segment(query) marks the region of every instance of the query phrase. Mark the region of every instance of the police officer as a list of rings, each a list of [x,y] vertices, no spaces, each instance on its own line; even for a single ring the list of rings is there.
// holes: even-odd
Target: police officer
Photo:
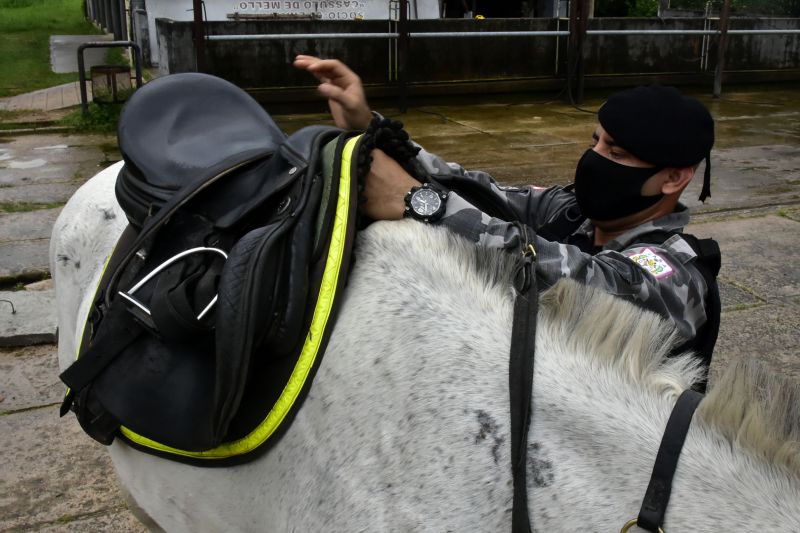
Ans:
[[[424,186],[386,154],[376,148],[364,191],[364,213],[375,220],[391,220],[409,216],[444,226],[467,239],[488,247],[518,250],[521,222],[537,232],[532,238],[538,253],[537,273],[541,289],[550,286],[566,276],[632,301],[671,320],[685,343],[680,347],[694,349],[708,365],[719,325],[719,298],[715,279],[719,266],[719,253],[713,240],[701,241],[681,232],[689,222],[689,211],[678,199],[695,174],[700,162],[706,160],[702,201],[709,195],[709,156],[714,140],[714,123],[707,109],[698,101],[683,96],[674,88],[645,86],[612,95],[599,111],[599,124],[593,134],[593,147],[586,151],[577,164],[574,184],[568,187],[534,188],[501,187],[484,171],[468,171],[421,149],[415,160],[432,182]],[[336,124],[343,128],[366,129],[372,118],[359,77],[341,62],[298,55],[294,65],[315,75],[320,82],[318,91],[327,98]],[[469,199],[490,195],[506,217],[477,208]],[[453,186],[449,192],[434,184]]]

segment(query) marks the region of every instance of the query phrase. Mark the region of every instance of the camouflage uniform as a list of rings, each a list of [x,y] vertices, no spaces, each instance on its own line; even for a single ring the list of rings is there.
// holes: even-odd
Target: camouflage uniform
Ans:
[[[681,204],[674,213],[640,225],[598,248],[593,247],[593,225],[587,219],[566,241],[577,245],[549,241],[537,235],[533,239],[538,255],[537,273],[541,289],[546,289],[561,278],[568,277],[624,298],[671,320],[684,340],[691,340],[706,321],[705,299],[707,284],[693,261],[697,253],[677,234],[659,245],[644,244],[636,238],[655,231],[681,231],[689,222],[689,211]],[[416,160],[432,178],[454,175],[470,178],[501,200],[515,213],[519,221],[536,231],[568,210],[579,216],[574,194],[558,186],[546,189],[501,187],[485,172],[469,171],[422,150]],[[437,222],[462,236],[486,247],[517,250],[521,233],[517,225],[483,213],[456,193],[451,191],[444,216]]]

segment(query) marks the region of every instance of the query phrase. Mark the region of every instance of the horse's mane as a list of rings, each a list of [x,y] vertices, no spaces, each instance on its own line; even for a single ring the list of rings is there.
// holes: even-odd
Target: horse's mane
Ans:
[[[677,395],[704,377],[704,371],[691,355],[668,358],[671,348],[680,340],[671,324],[656,314],[595,288],[565,278],[540,295],[539,327],[550,329],[544,333],[546,338],[563,339],[570,351],[584,354],[600,363],[617,369],[628,381],[655,388],[661,392]],[[369,228],[370,241],[382,243],[377,248],[395,257],[400,252],[404,256],[394,261],[410,261],[426,271],[425,277],[435,283],[438,277],[447,276],[449,285],[499,287],[501,296],[510,300],[513,294],[511,283],[517,261],[516,255],[476,245],[442,228],[420,225],[410,221],[406,223],[375,224]],[[419,266],[418,254],[426,256],[425,263]]]
[[[565,278],[540,295],[539,323],[544,338],[562,339],[568,350],[615,369],[627,382],[647,387],[674,398],[705,376],[705,370],[691,353],[669,357],[671,351],[681,340],[674,327],[660,316],[603,291]],[[717,429],[728,440],[750,450],[770,463],[784,465],[796,475],[800,474],[800,386],[769,371],[763,363],[751,360],[731,363],[721,378],[712,384],[711,391],[701,404],[697,413],[698,420]],[[435,254],[428,256],[430,269],[448,276],[450,282],[459,285],[483,284],[487,288],[500,288],[502,299],[511,298],[511,279],[515,265],[515,256],[476,245],[445,230],[409,222],[369,228],[372,236],[408,252],[412,246],[428,252],[435,250]]]
[[[761,361],[740,359],[730,363],[719,380],[712,384],[711,390],[698,409],[697,417],[720,432],[729,441],[749,450],[768,463],[785,466],[794,475],[800,475],[800,384],[777,374]]]
[[[680,340],[673,326],[658,315],[596,288],[565,279],[543,293],[540,298],[540,324],[550,329],[549,334],[552,338],[566,339],[569,349],[586,357],[616,369],[627,381],[649,387],[666,394],[676,395],[701,379],[705,373],[695,358],[688,354],[668,358],[671,350]]]

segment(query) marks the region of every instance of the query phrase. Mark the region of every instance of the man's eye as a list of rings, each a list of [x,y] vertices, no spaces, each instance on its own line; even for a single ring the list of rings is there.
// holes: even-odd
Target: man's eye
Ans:
[[[624,153],[615,151],[614,150],[610,150],[609,153],[610,156],[614,158],[622,158],[626,155]]]

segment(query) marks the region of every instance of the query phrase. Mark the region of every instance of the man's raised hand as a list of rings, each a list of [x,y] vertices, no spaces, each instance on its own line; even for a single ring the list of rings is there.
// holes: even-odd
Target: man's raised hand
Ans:
[[[295,67],[308,71],[319,80],[318,92],[327,99],[336,126],[348,129],[366,129],[372,118],[360,78],[352,70],[339,60],[329,59],[322,59],[312,56],[298,55],[293,63]]]

